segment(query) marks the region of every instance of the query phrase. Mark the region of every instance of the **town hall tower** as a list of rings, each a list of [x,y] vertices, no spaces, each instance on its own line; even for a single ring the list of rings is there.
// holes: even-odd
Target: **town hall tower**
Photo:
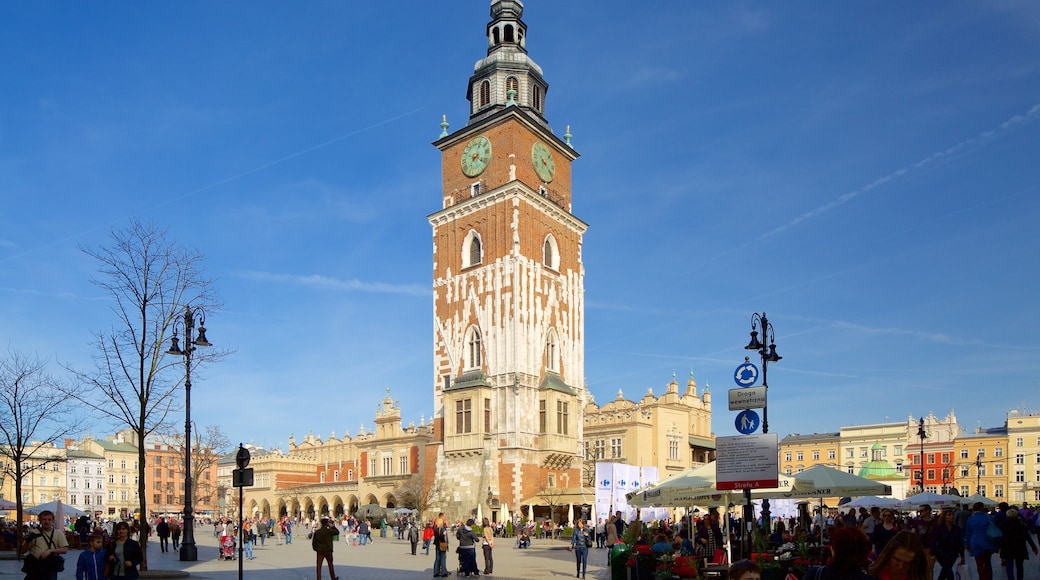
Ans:
[[[434,366],[435,437],[426,453],[436,472],[425,473],[426,481],[438,483],[434,504],[453,518],[467,518],[480,504],[489,518],[505,503],[514,512],[522,501],[536,496],[546,487],[580,487],[582,408],[588,398],[584,384],[584,271],[581,257],[582,237],[588,226],[572,214],[571,163],[579,156],[570,145],[569,131],[562,139],[554,134],[546,118],[547,85],[540,68],[527,54],[527,30],[520,0],[498,0],[491,3],[491,21],[487,26],[487,56],[477,62],[468,83],[469,119],[465,126],[449,134],[447,121],[435,145],[442,154],[442,209],[428,216],[433,232]]]

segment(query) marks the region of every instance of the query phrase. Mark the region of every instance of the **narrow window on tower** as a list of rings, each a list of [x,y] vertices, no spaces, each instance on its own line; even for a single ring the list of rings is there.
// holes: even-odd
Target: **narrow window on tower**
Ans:
[[[539,402],[539,433],[545,434],[547,430],[547,403],[545,399],[541,399]]]
[[[491,398],[484,398],[484,433],[491,433]]]
[[[481,365],[481,337],[477,327],[471,327],[466,341],[467,355],[466,360],[468,369],[478,369]]]
[[[564,401],[557,401],[557,433],[564,435],[568,434],[568,403]]]
[[[555,372],[559,372],[557,345],[556,333],[554,329],[551,329],[547,336],[545,352],[546,360],[546,368],[551,371]]]
[[[487,106],[490,102],[490,83],[487,79],[481,82],[479,92],[479,106],[482,107]]]
[[[535,110],[542,112],[542,96],[540,87],[536,86],[532,86],[532,99],[533,105]]]
[[[506,25],[504,28],[504,41],[510,43],[515,42],[514,37],[514,29],[512,25]]]

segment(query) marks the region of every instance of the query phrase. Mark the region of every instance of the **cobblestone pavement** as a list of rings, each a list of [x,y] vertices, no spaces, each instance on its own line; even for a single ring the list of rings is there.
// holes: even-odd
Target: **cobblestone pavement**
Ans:
[[[424,556],[421,541],[416,556],[411,556],[409,542],[376,537],[374,543],[367,546],[348,547],[342,541],[336,544],[334,555],[337,576],[343,580],[394,580],[432,578],[433,553]],[[575,578],[574,554],[566,550],[567,543],[563,541],[534,540],[530,549],[516,550],[511,539],[499,538],[494,549],[494,580]],[[315,580],[315,556],[309,541],[304,537],[295,539],[292,545],[279,545],[271,540],[254,548],[255,559],[243,561],[243,578],[253,580]],[[186,571],[195,580],[230,580],[238,578],[238,561],[217,561],[217,542],[209,531],[201,529],[196,538],[199,555],[198,562],[179,562],[177,552],[161,553],[155,541],[150,542],[148,548],[150,572],[162,571]],[[607,567],[607,550],[592,548],[589,555],[587,579],[605,580],[610,577]],[[0,565],[0,578],[22,578],[19,561],[1,560]],[[81,551],[71,550],[66,556],[66,570],[59,575],[60,580],[75,579],[75,563]],[[459,562],[453,551],[448,556],[448,568],[454,573]],[[478,550],[478,566],[483,569],[483,556]],[[329,580],[328,571],[324,566],[321,580]]]

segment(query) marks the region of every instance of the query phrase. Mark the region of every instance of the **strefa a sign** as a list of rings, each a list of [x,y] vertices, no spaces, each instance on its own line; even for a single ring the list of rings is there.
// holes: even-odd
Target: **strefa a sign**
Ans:
[[[716,465],[716,489],[721,490],[736,490],[770,488],[777,488],[779,483],[778,439],[775,433],[770,434],[744,435],[729,437],[718,437],[716,441],[717,456]]]

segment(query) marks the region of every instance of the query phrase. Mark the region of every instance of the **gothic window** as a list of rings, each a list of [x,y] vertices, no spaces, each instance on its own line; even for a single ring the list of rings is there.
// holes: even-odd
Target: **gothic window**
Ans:
[[[479,106],[482,107],[487,106],[490,102],[490,83],[487,79],[481,82],[479,90]]]
[[[560,262],[558,246],[553,235],[547,236],[543,245],[543,264],[547,267],[559,272]]]
[[[515,42],[514,37],[514,29],[512,25],[506,25],[504,28],[504,42],[510,43]]]
[[[546,368],[551,371],[555,372],[559,372],[559,357],[556,332],[552,328],[547,335],[545,351],[546,363]]]
[[[456,434],[472,433],[472,399],[463,399],[455,401],[456,411]]]
[[[467,235],[463,244],[463,251],[462,260],[464,268],[479,265],[482,261],[482,246],[479,234],[472,229]]]
[[[539,401],[539,433],[546,433],[547,421],[547,411],[546,407],[547,405],[546,400],[543,399]]]
[[[519,97],[519,83],[517,77],[511,76],[506,79],[506,94],[507,100],[509,97],[509,91],[513,91],[513,101],[517,100]]]
[[[564,401],[557,401],[557,433],[564,435],[568,434],[568,424],[569,420],[568,403]]]
[[[471,327],[467,334],[466,343],[466,368],[472,369],[481,367],[481,337],[479,331],[476,327]]]

